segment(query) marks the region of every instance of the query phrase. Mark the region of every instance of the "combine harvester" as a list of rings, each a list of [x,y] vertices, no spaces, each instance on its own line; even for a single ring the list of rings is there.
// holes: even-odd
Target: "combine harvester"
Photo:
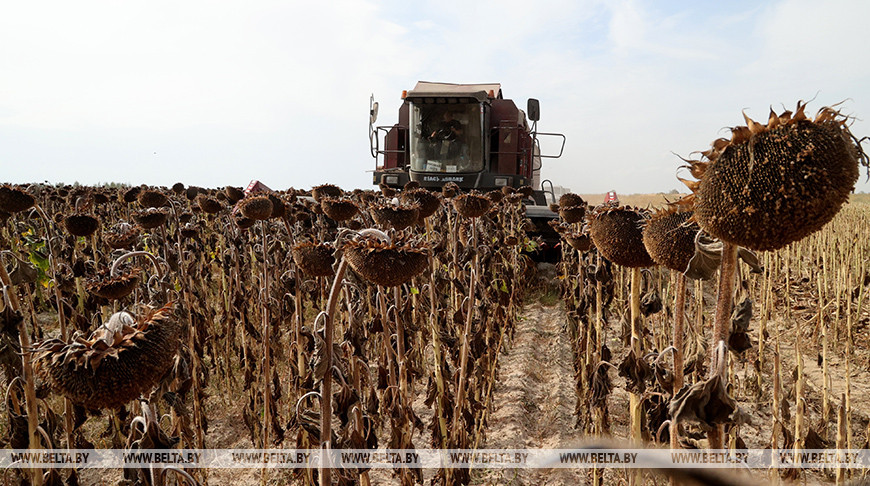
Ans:
[[[526,202],[526,214],[535,224],[546,242],[550,242],[552,230],[546,223],[558,216],[549,209],[549,204],[557,201],[552,182],[540,179],[541,159],[561,157],[566,139],[563,134],[537,132],[537,125],[540,115],[538,99],[529,99],[525,113],[510,100],[503,98],[500,84],[457,84],[425,82],[420,81],[412,90],[402,92],[402,104],[399,109],[398,123],[392,126],[375,126],[379,105],[371,98],[369,132],[372,156],[377,160],[373,176],[373,184],[401,188],[409,181],[416,181],[424,188],[440,190],[445,184],[452,182],[464,190],[476,189],[484,192],[501,188],[530,186],[534,193]],[[539,141],[543,137],[562,139],[558,154],[546,155],[541,153]]]

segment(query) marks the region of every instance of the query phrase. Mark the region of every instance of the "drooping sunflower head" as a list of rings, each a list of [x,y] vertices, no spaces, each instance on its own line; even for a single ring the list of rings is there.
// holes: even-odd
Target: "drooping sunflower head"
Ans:
[[[822,108],[813,120],[805,115],[806,103],[798,103],[795,112],[786,111],[778,115],[771,111],[767,124],[759,124],[744,114],[746,125],[733,128],[731,139],[718,138],[707,151],[701,152],[702,160],[688,160],[688,168],[697,181],[682,181],[693,191],[695,218],[703,229],[722,240],[755,250],[774,250],[799,240],[818,230],[833,218],[847,199],[857,181],[859,163],[868,164],[860,145],[847,127],[850,118],[829,107]]]

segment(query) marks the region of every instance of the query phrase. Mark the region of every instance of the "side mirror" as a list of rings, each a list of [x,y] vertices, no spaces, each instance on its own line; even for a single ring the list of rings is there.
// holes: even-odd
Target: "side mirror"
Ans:
[[[370,125],[372,125],[376,122],[378,114],[378,103],[374,101],[373,94],[370,100]]]
[[[540,113],[539,100],[530,98],[527,105],[527,114],[528,118],[532,121],[539,121],[540,117]]]

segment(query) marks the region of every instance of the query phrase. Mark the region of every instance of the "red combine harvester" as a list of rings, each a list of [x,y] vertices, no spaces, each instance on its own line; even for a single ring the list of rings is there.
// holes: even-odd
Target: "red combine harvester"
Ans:
[[[538,99],[528,99],[527,113],[518,108],[512,100],[503,98],[500,84],[459,84],[424,82],[420,81],[413,90],[402,92],[403,102],[399,109],[398,123],[392,126],[375,126],[379,105],[371,98],[369,131],[372,156],[377,160],[372,183],[401,189],[408,181],[417,181],[423,188],[438,189],[451,181],[466,190],[475,189],[486,191],[507,186],[517,188],[528,185],[534,189],[533,199],[526,202],[527,214],[542,230],[549,229],[545,222],[558,216],[548,209],[548,204],[555,201],[552,182],[540,180],[541,159],[561,157],[566,137],[562,134],[537,132],[540,111]],[[540,137],[562,138],[558,155],[541,154],[539,142]]]

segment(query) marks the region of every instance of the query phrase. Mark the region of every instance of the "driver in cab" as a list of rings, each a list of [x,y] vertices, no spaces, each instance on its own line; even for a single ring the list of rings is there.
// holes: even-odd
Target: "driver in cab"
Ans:
[[[462,124],[459,121],[454,119],[452,114],[449,110],[444,112],[443,118],[437,129],[430,134],[429,139],[433,141],[451,141],[455,140],[463,134]]]
[[[430,144],[431,158],[445,162],[458,160],[462,146],[463,126],[460,121],[453,118],[453,115],[450,110],[443,112],[442,119],[428,137]],[[442,166],[439,170],[446,170],[446,166]]]

